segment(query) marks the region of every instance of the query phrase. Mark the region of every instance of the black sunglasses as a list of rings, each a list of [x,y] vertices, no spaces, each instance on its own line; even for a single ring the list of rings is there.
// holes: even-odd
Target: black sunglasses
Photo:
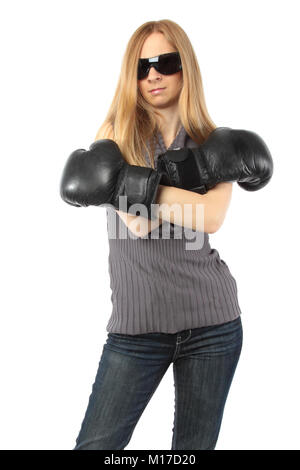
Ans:
[[[152,65],[159,73],[166,75],[170,75],[178,72],[182,70],[182,66],[179,52],[173,52],[171,53],[162,54],[158,56],[150,58],[140,58],[138,64],[138,70],[137,75],[138,81],[147,77]]]

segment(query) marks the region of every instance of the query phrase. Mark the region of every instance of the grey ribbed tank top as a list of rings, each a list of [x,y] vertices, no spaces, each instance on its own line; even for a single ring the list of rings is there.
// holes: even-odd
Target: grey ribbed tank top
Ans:
[[[236,282],[227,265],[220,257],[218,251],[210,247],[208,234],[202,232],[203,241],[201,249],[186,249],[186,243],[191,241],[195,231],[165,221],[145,237],[130,236],[128,228],[113,208],[106,207],[107,227],[109,242],[109,269],[112,305],[113,309],[106,328],[108,332],[133,335],[153,332],[174,333],[184,330],[228,322],[233,320],[241,314],[238,298]],[[168,149],[187,147],[197,147],[197,143],[192,141],[182,125],[175,139]],[[162,136],[159,132],[155,153],[155,169],[158,155],[167,151]],[[162,238],[163,229],[170,230],[171,238]],[[144,155],[150,167],[150,162],[148,154]],[[181,230],[181,238],[174,234]]]

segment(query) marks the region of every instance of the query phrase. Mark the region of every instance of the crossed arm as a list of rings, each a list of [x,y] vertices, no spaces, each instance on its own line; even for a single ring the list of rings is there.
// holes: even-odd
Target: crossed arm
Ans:
[[[204,195],[178,188],[160,185],[157,193],[156,202],[159,206],[158,218],[153,221],[147,219],[141,216],[134,216],[121,211],[116,210],[124,222],[136,236],[142,237],[157,227],[164,221],[190,228],[197,231],[197,217],[196,204],[203,204],[204,226],[202,230],[207,233],[214,233],[219,230],[223,223],[231,200],[233,183],[223,182],[218,184]],[[168,206],[174,204],[178,205],[178,210],[170,211]],[[192,211],[187,211],[184,210],[186,204],[191,205]]]
[[[196,219],[196,204],[204,204],[204,226],[203,231],[207,233],[214,233],[219,230],[223,223],[231,200],[233,183],[227,182],[222,182],[217,184],[214,188],[210,190],[204,195],[178,188],[159,185],[156,200],[156,204],[162,205],[160,208],[159,216],[156,220],[152,221],[141,216],[136,216],[116,210],[124,222],[136,236],[140,237],[144,236],[159,226],[164,221],[183,226],[196,230],[197,226]],[[168,210],[167,205],[179,204],[180,208],[178,212]],[[192,212],[184,211],[184,204],[192,204]],[[108,138],[113,139],[113,131],[110,125],[109,130]],[[97,141],[98,134],[95,139]]]

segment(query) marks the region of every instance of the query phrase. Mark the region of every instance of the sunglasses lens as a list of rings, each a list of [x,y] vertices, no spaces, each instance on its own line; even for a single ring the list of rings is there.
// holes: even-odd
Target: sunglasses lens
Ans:
[[[138,68],[138,79],[140,80],[146,78],[148,74],[149,69],[149,65],[147,61],[147,63],[139,61]]]
[[[159,60],[159,71],[163,74],[168,75],[173,74],[179,71],[180,69],[180,65],[181,65],[179,56],[177,54],[175,55],[169,55],[161,56]]]

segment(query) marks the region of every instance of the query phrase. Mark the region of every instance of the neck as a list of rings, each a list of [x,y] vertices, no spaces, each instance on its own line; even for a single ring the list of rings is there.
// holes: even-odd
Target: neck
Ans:
[[[164,109],[158,109],[162,116],[157,116],[157,120],[158,128],[164,137],[170,140],[174,140],[181,126],[181,122],[179,117],[178,108],[178,104]]]

